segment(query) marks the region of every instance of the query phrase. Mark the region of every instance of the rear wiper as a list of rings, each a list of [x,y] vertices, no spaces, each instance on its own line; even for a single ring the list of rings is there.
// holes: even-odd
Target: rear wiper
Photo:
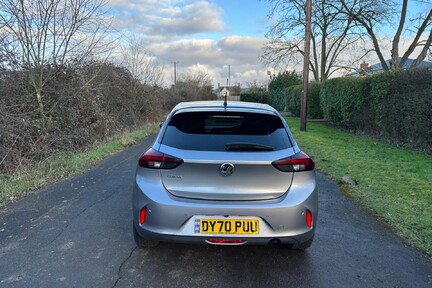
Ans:
[[[272,147],[260,144],[252,143],[244,143],[236,142],[234,143],[229,143],[225,144],[225,150],[228,151],[273,151],[274,149]]]

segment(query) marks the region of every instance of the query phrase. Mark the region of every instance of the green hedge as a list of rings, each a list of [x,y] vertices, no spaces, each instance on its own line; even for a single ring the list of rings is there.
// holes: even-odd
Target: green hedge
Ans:
[[[323,118],[323,113],[320,102],[320,83],[315,82],[311,82],[309,85],[309,89],[307,101],[307,114],[309,118],[314,119],[319,119]],[[289,87],[285,89],[285,106],[287,111],[291,112],[293,116],[300,116],[301,98],[303,87],[302,85],[295,85]]]
[[[354,129],[359,125],[363,125],[363,120],[369,116],[366,112],[370,102],[369,95],[365,95],[366,78],[354,77],[348,78],[337,78],[326,81],[322,85],[320,95],[321,103],[325,118],[340,126],[347,128]]]
[[[288,87],[301,84],[301,75],[294,71],[284,71],[283,73],[279,73],[278,75],[273,77],[269,84],[269,104],[279,111],[285,111],[285,89]]]
[[[358,130],[396,140],[398,142],[420,147],[432,152],[432,69],[413,69],[405,71],[401,70],[382,73],[365,78],[361,77],[352,77],[331,79],[323,83],[320,92],[320,98],[325,118],[337,125],[354,131]]]
[[[321,83],[315,82],[310,82],[309,85],[308,89],[307,108],[307,113],[309,118],[316,119],[322,119],[323,117],[323,112],[320,101],[320,95]]]
[[[269,101],[268,92],[264,91],[242,91],[240,94],[240,101],[249,102],[253,102],[260,103],[269,104]]]
[[[401,71],[389,74],[389,79],[383,79],[380,77],[372,78],[371,85],[371,91],[376,104],[375,111],[377,119],[377,125],[384,134],[411,144],[424,146],[432,151],[432,70],[424,69],[413,69],[415,70]],[[386,86],[383,82],[387,82]]]
[[[292,115],[297,117],[300,115],[301,103],[302,85],[292,85],[294,86],[287,87],[285,90],[285,104],[286,110],[292,114]]]

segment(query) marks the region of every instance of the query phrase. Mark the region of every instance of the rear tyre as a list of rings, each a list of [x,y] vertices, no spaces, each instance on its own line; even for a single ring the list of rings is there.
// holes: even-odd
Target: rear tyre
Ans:
[[[294,250],[304,250],[308,248],[312,245],[314,237],[314,236],[308,240],[297,245],[292,248]]]
[[[136,229],[134,225],[133,226],[133,233],[135,242],[138,247],[143,248],[149,248],[156,247],[159,243],[159,241],[151,240],[147,240],[140,236]]]

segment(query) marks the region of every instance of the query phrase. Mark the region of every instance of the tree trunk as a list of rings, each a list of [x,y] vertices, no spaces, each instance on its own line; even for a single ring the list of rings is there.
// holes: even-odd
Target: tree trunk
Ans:
[[[399,52],[398,48],[401,34],[403,29],[406,17],[407,6],[408,0],[404,0],[403,2],[400,21],[399,24],[398,29],[394,37],[392,45],[391,56],[391,61],[390,65],[391,69],[395,70],[399,68]]]
[[[38,78],[40,79],[35,79],[35,75],[30,74],[32,84],[36,98],[38,106],[38,108],[42,121],[43,128],[47,127],[46,126],[46,119],[44,103],[43,97],[43,93],[42,76],[38,74]],[[31,71],[30,73],[35,73],[35,71]],[[43,73],[42,69],[39,73]]]
[[[320,75],[320,82],[322,82],[326,80],[326,64],[328,59],[327,58],[327,53],[326,49],[327,43],[327,36],[326,31],[323,31],[322,41],[321,50],[321,56]],[[326,28],[325,26],[323,30],[327,29]]]
[[[400,62],[400,65],[403,66],[407,60],[408,58],[413,52],[418,45],[419,44],[418,42],[422,34],[427,27],[430,20],[431,20],[432,16],[432,9],[431,9],[418,30],[415,37],[405,53],[404,54]],[[430,35],[428,40],[429,42],[430,37]],[[430,41],[429,44],[430,46]]]
[[[319,73],[318,68],[319,67],[318,62],[317,47],[314,35],[312,33],[311,37],[312,45],[313,60],[313,64],[311,59],[311,61],[310,67],[311,65],[311,70],[313,74],[315,81],[319,82],[320,81],[319,77]]]
[[[39,111],[41,116],[42,117],[44,126],[45,126],[45,118],[46,118],[44,109],[44,105],[43,103],[41,90],[37,89],[36,90],[36,96],[38,104]]]
[[[426,56],[430,46],[431,46],[432,42],[432,30],[431,30],[428,38],[425,44],[425,45],[422,50],[418,57],[414,60],[410,68],[416,67],[424,60]]]

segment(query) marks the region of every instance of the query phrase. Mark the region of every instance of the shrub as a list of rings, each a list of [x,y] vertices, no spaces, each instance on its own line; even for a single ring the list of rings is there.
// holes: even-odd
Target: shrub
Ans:
[[[269,101],[268,92],[264,91],[252,90],[248,91],[242,91],[240,94],[240,101],[249,102],[254,102],[258,103],[269,104]]]
[[[59,151],[81,151],[97,142],[113,136],[124,130],[128,130],[141,125],[150,120],[155,121],[164,114],[162,109],[163,97],[156,99],[154,95],[156,88],[143,85],[136,80],[128,70],[109,63],[91,62],[76,67],[62,66],[48,66],[44,67],[52,76],[44,86],[43,96],[46,118],[42,119],[34,96],[34,92],[28,80],[28,71],[3,71],[0,78],[0,172],[10,172],[43,160]]]
[[[389,72],[377,74],[369,78],[371,100],[372,100],[374,108],[375,121],[378,126],[383,127],[382,123],[386,117],[384,113],[383,101],[390,93],[390,88],[393,84],[396,72],[390,70]]]
[[[347,78],[339,78],[326,81],[321,90],[321,99],[325,118],[330,120],[335,124],[346,128],[355,130],[361,126],[366,126],[365,121],[369,123],[370,119],[367,118],[372,116],[366,112],[370,110],[370,95],[365,91],[368,91],[365,78],[355,77],[351,77]]]
[[[279,74],[273,78],[269,84],[269,100],[270,104],[277,110],[281,111],[285,110],[285,88],[295,85],[301,84],[301,75],[294,71],[290,72],[291,71],[286,71]]]
[[[300,114],[301,105],[302,85],[292,85],[294,86],[287,87],[285,90],[285,106],[287,111],[288,111],[294,116],[298,117]]]
[[[322,119],[323,117],[323,112],[320,101],[320,95],[321,83],[315,82],[310,82],[309,85],[308,89],[307,108],[307,113],[309,118],[314,119]]]
[[[315,119],[319,119],[323,118],[323,113],[320,102],[320,83],[314,82],[310,82],[308,89],[309,90],[307,100],[307,114],[308,118]],[[295,85],[289,87],[285,89],[285,96],[286,110],[290,112],[294,116],[299,116],[301,108],[301,99],[302,95],[303,87],[302,85]]]
[[[387,136],[402,142],[432,150],[432,70],[428,69],[413,69],[405,71],[399,71],[391,73],[384,73],[387,75],[378,75],[381,77],[372,77],[371,91],[375,104],[375,113],[377,116],[377,125],[381,133]]]
[[[342,81],[343,83],[344,78],[335,78],[326,81],[322,83],[320,93],[320,98],[321,106],[323,110],[324,118],[336,124],[341,124],[342,119],[340,104],[339,89],[341,86]]]
[[[338,78],[329,80],[323,83],[320,92],[320,98],[325,118],[337,126],[355,131],[359,130],[374,135],[383,136],[399,143],[406,144],[432,151],[432,127],[431,123],[432,115],[432,69],[419,69],[401,70],[381,73],[365,78],[360,77]]]

